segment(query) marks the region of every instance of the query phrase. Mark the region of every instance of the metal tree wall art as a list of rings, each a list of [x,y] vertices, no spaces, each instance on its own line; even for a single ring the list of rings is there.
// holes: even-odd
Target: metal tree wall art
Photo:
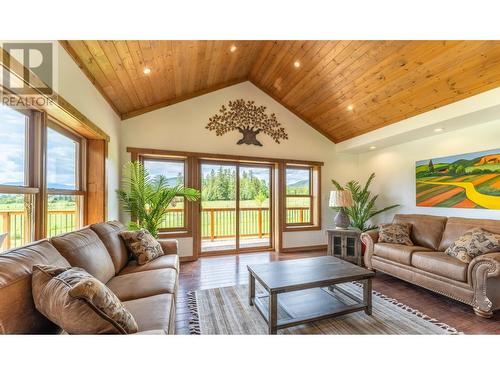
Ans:
[[[236,144],[245,144],[262,146],[262,143],[255,137],[261,132],[270,136],[275,142],[279,144],[281,139],[288,139],[288,135],[285,132],[285,128],[278,122],[274,113],[269,115],[266,112],[266,107],[255,105],[254,101],[246,101],[242,99],[233,101],[229,101],[228,108],[224,105],[220,108],[219,113],[209,118],[209,122],[206,128],[210,130],[215,130],[217,136],[221,136],[226,133],[231,131],[238,130],[243,136]]]

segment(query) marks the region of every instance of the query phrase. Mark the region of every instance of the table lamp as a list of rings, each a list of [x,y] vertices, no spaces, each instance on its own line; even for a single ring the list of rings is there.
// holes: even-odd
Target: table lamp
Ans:
[[[352,196],[351,192],[346,190],[340,190],[338,191],[330,191],[329,206],[335,208],[340,208],[337,214],[334,219],[334,222],[337,228],[346,229],[350,226],[350,220],[346,212],[345,207],[352,207],[353,203]]]

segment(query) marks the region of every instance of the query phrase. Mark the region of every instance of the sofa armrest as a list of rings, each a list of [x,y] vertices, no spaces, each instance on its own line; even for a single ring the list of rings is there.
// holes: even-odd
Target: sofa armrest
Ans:
[[[366,232],[361,233],[361,241],[365,244],[364,263],[365,267],[371,270],[372,270],[372,265],[371,258],[373,254],[374,248],[374,244],[378,242],[379,234],[378,229],[374,229]]]
[[[491,316],[493,310],[497,308],[500,304],[500,296],[496,296],[497,290],[492,290],[488,291],[488,286],[492,287],[491,283],[488,283],[488,279],[498,279],[493,282],[493,285],[500,286],[500,252],[495,252],[482,255],[474,258],[469,265],[468,270],[468,282],[472,287],[474,292],[473,305],[474,309],[478,315],[487,316]]]
[[[178,241],[174,239],[175,240],[169,239],[159,239],[158,241],[160,244],[165,255],[177,254],[178,252]]]

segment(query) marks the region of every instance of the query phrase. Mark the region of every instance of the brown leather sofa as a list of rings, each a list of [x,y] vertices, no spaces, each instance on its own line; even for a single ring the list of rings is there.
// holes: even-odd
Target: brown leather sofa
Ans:
[[[473,259],[470,264],[465,263],[444,253],[447,248],[459,237],[469,229],[479,227],[494,233],[500,234],[500,220],[490,220],[424,215],[405,215],[401,214],[394,217],[393,223],[412,223],[411,239],[415,246],[410,246],[378,242],[378,231],[374,230],[363,233],[361,238],[366,247],[364,258],[365,265],[368,269],[377,270],[452,298],[472,306],[476,314],[483,317],[491,317],[494,311],[500,308],[500,252],[484,254]]]
[[[175,322],[175,304],[178,285],[179,259],[177,252],[177,240],[159,240],[165,255],[141,266],[137,265],[135,261],[131,260],[123,242],[118,234],[124,227],[119,221],[112,221],[92,225],[83,229],[52,238],[48,240],[43,240],[0,254],[0,334],[46,334],[61,333],[61,329],[55,325],[36,310],[32,296],[31,286],[32,266],[38,264],[81,267],[107,285],[118,297],[134,317],[139,327],[139,333],[152,334],[174,334]]]

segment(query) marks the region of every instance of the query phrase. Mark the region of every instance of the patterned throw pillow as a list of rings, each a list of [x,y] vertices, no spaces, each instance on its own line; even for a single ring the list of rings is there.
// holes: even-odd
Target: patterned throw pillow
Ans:
[[[120,235],[123,239],[127,247],[132,253],[136,260],[138,265],[143,265],[165,254],[164,253],[159,242],[152,236],[148,230],[144,229],[142,229],[135,231],[124,231],[120,232]]]
[[[108,287],[81,268],[74,267],[60,268],[47,265],[35,265],[33,268],[32,289],[35,306],[41,313],[69,334],[90,334],[113,333],[125,334],[138,332],[138,327],[134,318],[112,291]]]
[[[474,228],[467,231],[452,244],[449,248],[445,250],[446,254],[456,258],[465,263],[470,263],[473,258],[487,253],[500,251],[500,235],[489,232],[480,228]]]
[[[379,225],[379,238],[378,242],[385,243],[402,244],[412,246],[413,244],[410,238],[411,224],[405,223],[401,223],[397,224],[385,224]]]

